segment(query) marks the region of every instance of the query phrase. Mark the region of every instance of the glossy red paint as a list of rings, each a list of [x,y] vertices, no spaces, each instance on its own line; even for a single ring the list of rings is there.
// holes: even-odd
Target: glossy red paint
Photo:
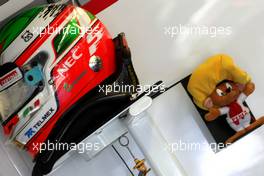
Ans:
[[[105,1],[99,0],[90,0],[89,2],[83,5],[82,4],[82,8],[83,8],[94,14],[96,14],[100,12],[113,4],[119,0],[103,0]]]
[[[45,141],[52,130],[55,124],[66,111],[82,97],[110,76],[116,71],[115,50],[114,43],[111,36],[103,24],[98,20],[93,24],[92,29],[97,28],[92,33],[89,31],[80,38],[75,46],[71,48],[67,54],[56,64],[51,73],[54,83],[54,88],[56,93],[56,97],[58,105],[58,110],[51,118],[36,134],[26,145],[25,147],[33,157],[39,152],[35,148],[35,144],[40,144]],[[45,41],[50,40],[51,32],[46,30],[46,33],[39,37],[19,56],[15,62],[20,67],[25,64],[34,53],[42,46]],[[50,25],[50,29],[57,29],[61,24],[73,11],[76,7],[69,5],[56,17]],[[100,57],[102,61],[102,69],[98,72],[94,72],[89,66],[89,61],[92,56]],[[12,128],[19,120],[18,116],[15,116],[4,128],[5,134],[10,134]],[[57,60],[59,56],[54,53],[56,58],[52,58],[53,62]],[[55,52],[54,50],[49,52]]]
[[[4,127],[4,134],[6,135],[10,135],[12,131],[13,127],[16,127],[14,126],[18,123],[19,119],[17,115],[15,115]]]

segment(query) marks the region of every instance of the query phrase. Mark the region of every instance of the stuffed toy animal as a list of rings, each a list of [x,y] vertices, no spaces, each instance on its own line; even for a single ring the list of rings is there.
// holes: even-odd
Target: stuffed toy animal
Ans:
[[[205,116],[206,121],[212,121],[216,119],[220,116],[226,114],[226,120],[230,127],[237,133],[226,140],[226,144],[232,143],[250,131],[260,126],[264,123],[264,117],[259,118],[257,121],[255,118],[253,123],[252,118],[249,109],[243,104],[245,100],[248,96],[254,92],[255,86],[250,77],[247,73],[235,65],[232,58],[226,55],[220,54],[221,55],[216,55],[208,59],[197,68],[195,70],[191,76],[188,85],[188,90],[193,97],[194,103],[201,108],[209,111]]]

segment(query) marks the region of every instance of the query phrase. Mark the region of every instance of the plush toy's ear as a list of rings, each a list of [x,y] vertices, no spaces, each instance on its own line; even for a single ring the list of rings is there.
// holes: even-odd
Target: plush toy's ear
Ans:
[[[204,102],[204,108],[205,106],[208,110],[209,109],[213,107],[213,102],[211,98],[210,97],[206,98],[206,100]]]
[[[245,88],[245,84],[237,83],[237,85],[240,91],[242,92]]]

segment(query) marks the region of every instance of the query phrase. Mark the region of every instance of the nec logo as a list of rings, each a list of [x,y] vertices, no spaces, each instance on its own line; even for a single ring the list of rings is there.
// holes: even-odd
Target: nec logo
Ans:
[[[1,91],[6,88],[13,84],[14,83],[18,81],[23,77],[21,72],[20,72],[19,68],[16,68],[0,78],[0,91]]]
[[[33,127],[29,128],[29,130],[24,134],[26,137],[31,138],[33,135],[34,137],[35,132],[36,134],[37,132],[48,118],[49,117],[52,115],[55,110],[52,108],[50,108],[49,111],[48,110],[36,124],[35,122],[35,125]]]

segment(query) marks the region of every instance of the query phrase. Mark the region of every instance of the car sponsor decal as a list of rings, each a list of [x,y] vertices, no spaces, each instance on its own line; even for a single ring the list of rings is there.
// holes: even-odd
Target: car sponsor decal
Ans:
[[[41,107],[37,113],[35,114],[34,118],[31,118],[27,125],[19,132],[15,138],[15,140],[24,145],[35,136],[40,129],[48,122],[57,111],[57,103],[55,98],[52,94],[49,100],[45,105]]]
[[[40,108],[40,101],[38,98],[33,104],[33,105],[26,108],[23,112],[23,118],[25,118],[29,115],[36,111]]]
[[[42,124],[46,122],[49,117],[53,114],[54,114],[55,111],[56,110],[51,107],[42,117],[41,119],[37,121],[34,125],[27,130],[24,134],[27,138],[32,138],[30,137],[34,136],[35,132],[36,134],[38,130],[43,126]]]
[[[88,73],[88,70],[84,70],[72,83],[64,83],[63,87],[66,92],[71,92],[71,91],[74,87],[75,85],[79,83],[82,78]]]
[[[24,32],[21,37],[25,42],[29,42],[33,37],[34,36],[33,33],[28,30]]]
[[[10,135],[10,139],[14,139],[28,124],[32,119],[34,116],[37,116],[41,109],[41,107],[45,104],[43,103],[48,101],[47,100],[49,97],[47,91],[45,89],[40,93],[25,106],[19,111],[17,115],[18,115],[19,121],[14,129],[14,130],[11,136]]]
[[[10,86],[23,78],[23,76],[20,70],[18,69],[20,68],[15,68],[15,69],[9,72],[0,78],[0,92],[9,87]]]

